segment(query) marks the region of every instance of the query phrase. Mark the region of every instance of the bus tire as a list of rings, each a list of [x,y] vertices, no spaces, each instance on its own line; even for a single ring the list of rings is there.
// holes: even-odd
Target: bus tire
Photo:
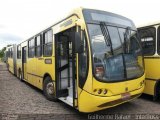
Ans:
[[[47,77],[45,77],[43,84],[43,92],[46,98],[51,101],[57,101],[57,97],[56,99],[55,94],[54,83],[48,75]]]
[[[155,91],[154,100],[160,100],[160,81],[157,81],[156,85],[155,86]]]

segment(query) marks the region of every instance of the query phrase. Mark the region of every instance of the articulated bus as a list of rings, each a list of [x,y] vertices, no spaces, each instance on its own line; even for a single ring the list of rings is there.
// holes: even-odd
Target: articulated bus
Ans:
[[[16,64],[16,55],[17,51],[16,44],[12,44],[14,45],[10,45],[9,47],[6,47],[6,53],[5,51],[6,61],[8,69],[12,74],[17,75]]]
[[[76,9],[67,17],[50,27],[42,31],[17,45],[17,60],[16,64],[17,70],[17,75],[20,79],[33,85],[42,90],[47,99],[55,101],[60,100],[82,112],[92,112],[104,109],[118,105],[131,100],[140,96],[144,89],[144,82],[145,76],[144,72],[142,50],[139,38],[137,36],[137,30],[133,22],[128,18],[108,12],[89,9],[79,8]]]
[[[154,99],[155,100],[159,98],[160,96],[160,67],[159,69],[160,61],[160,22],[153,22],[155,23],[151,23],[144,25],[142,25],[138,27],[138,31],[141,39],[143,51],[144,57],[145,68],[146,72],[145,85],[144,93],[147,94],[152,95]]]

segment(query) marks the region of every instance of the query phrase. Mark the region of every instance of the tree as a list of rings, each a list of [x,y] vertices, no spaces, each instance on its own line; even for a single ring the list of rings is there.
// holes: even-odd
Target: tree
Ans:
[[[3,47],[0,51],[0,57],[1,59],[4,55],[4,53],[6,49],[6,47]]]

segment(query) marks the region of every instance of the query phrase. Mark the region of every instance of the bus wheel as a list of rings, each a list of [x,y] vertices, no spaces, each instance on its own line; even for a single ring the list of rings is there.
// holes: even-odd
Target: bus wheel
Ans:
[[[155,100],[160,100],[160,82],[156,87],[156,94],[155,97],[156,95]]]
[[[55,94],[54,84],[50,77],[46,77],[44,80],[43,87],[43,92],[46,98],[51,101],[57,101],[57,97],[56,99]]]

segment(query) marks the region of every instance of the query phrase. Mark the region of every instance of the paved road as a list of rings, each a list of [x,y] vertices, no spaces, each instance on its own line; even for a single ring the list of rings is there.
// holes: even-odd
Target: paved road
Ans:
[[[87,119],[89,115],[93,115],[110,114],[149,114],[160,114],[160,102],[153,102],[151,96],[144,95],[137,99],[127,103],[120,105],[116,107],[100,111],[90,114],[86,114],[80,113],[76,110],[67,105],[62,102],[53,102],[46,100],[41,91],[30,85],[24,82],[19,81],[17,78],[7,71],[6,65],[4,63],[0,63],[0,119],[5,119],[10,118],[14,119],[15,118],[28,120],[29,117],[32,120],[37,119],[37,120],[42,119],[58,119],[56,118],[63,119]]]

